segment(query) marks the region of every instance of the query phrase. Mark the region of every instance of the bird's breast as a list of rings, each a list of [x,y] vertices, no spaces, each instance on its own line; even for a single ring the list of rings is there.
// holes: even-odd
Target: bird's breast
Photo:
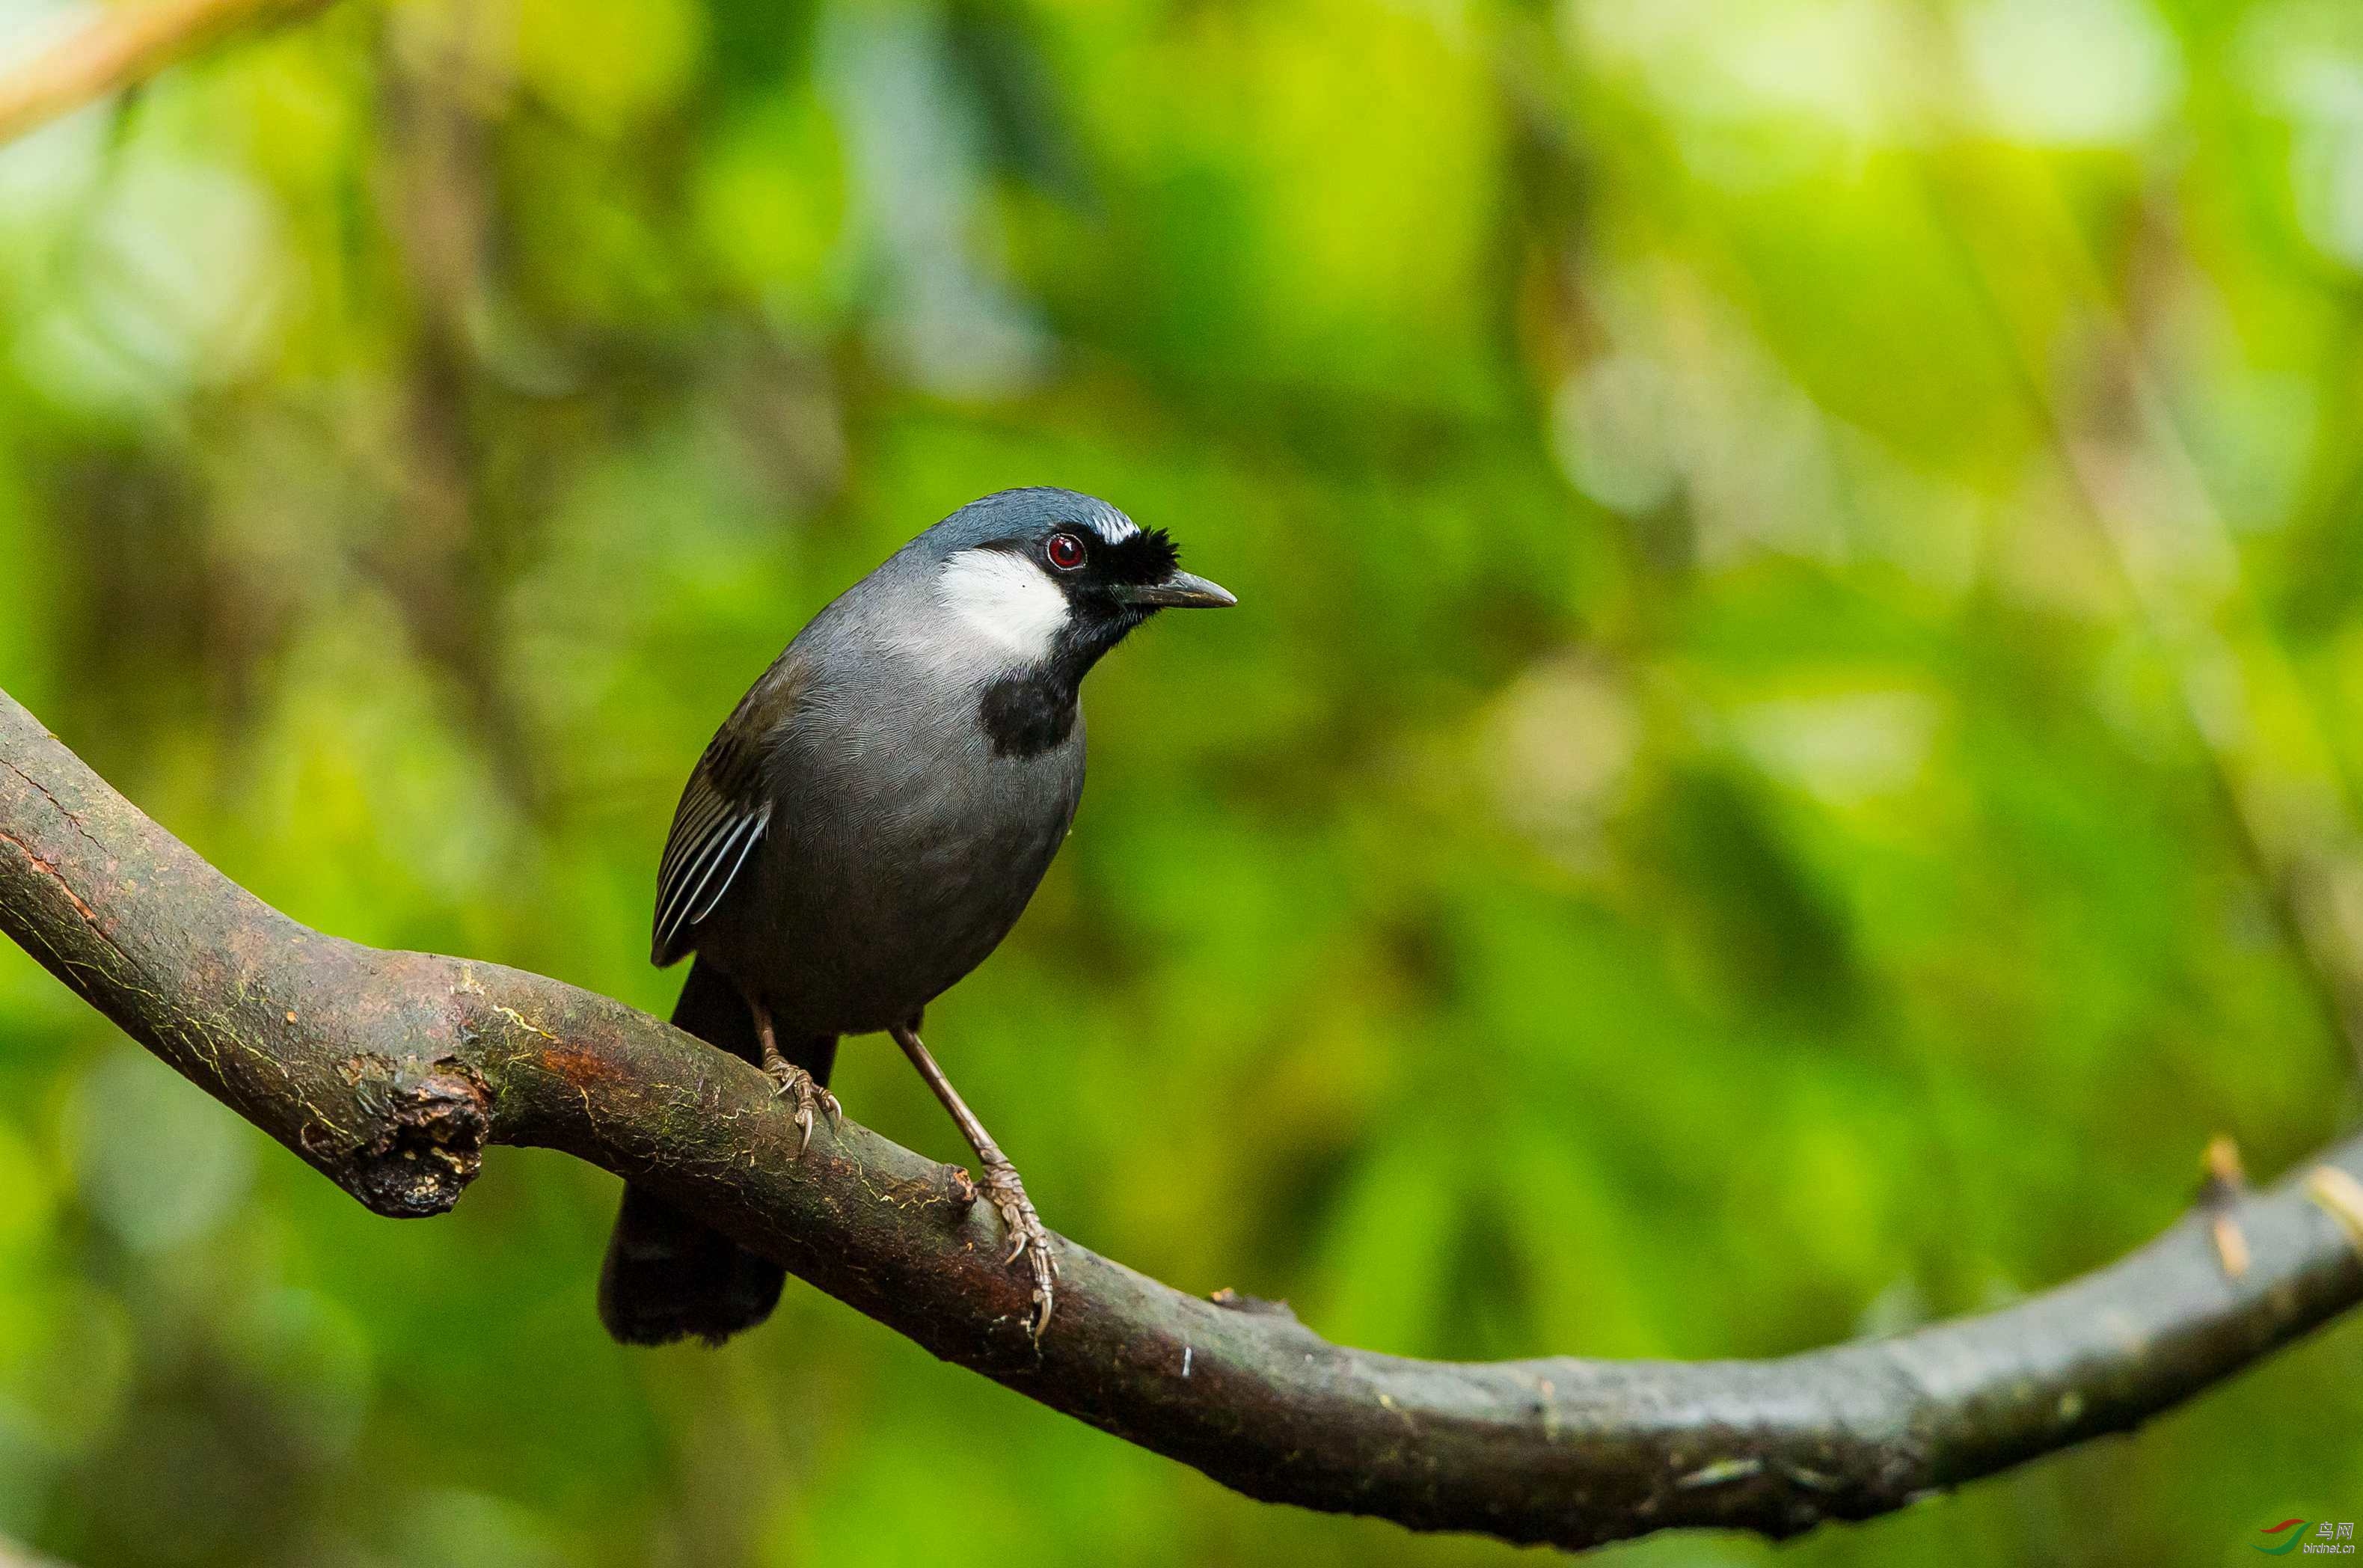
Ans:
[[[832,704],[787,739],[773,768],[775,806],[758,883],[736,922],[734,971],[755,967],[782,1017],[815,1032],[857,1032],[882,1028],[908,1018],[987,957],[1021,914],[1069,831],[1083,783],[1083,731],[1078,720],[1062,739],[1025,755],[996,748],[979,722],[973,695],[964,706],[906,689],[883,693],[861,710]]]

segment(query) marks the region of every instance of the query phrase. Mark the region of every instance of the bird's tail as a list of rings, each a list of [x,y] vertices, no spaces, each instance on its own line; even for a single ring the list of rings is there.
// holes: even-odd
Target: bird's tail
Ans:
[[[716,1345],[769,1318],[782,1292],[786,1272],[640,1186],[627,1184],[605,1259],[598,1288],[598,1313],[612,1337],[627,1345],[660,1345],[694,1336]],[[751,1012],[734,985],[703,961],[693,963],[671,1020],[677,1028],[758,1064],[760,1051]],[[836,1041],[827,1036],[812,1041],[782,1040],[782,1051],[825,1085],[833,1063]]]

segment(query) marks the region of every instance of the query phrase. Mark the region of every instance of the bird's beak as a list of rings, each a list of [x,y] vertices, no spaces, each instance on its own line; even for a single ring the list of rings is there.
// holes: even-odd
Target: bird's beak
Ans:
[[[1116,589],[1116,596],[1125,603],[1144,607],[1231,607],[1237,603],[1235,595],[1214,582],[1186,572],[1177,571],[1161,581],[1150,584],[1125,585]]]

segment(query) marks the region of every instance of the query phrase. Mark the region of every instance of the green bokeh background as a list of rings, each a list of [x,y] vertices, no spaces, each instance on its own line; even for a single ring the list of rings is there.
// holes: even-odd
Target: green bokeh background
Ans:
[[[910,535],[973,495],[1019,483],[1085,488],[1174,533],[1243,607],[1155,624],[1092,678],[1093,780],[1077,833],[1016,934],[931,1015],[931,1040],[1062,1232],[1184,1287],[1281,1296],[1333,1338],[1428,1356],[1769,1356],[2002,1302],[2115,1256],[2177,1214],[2218,1130],[2274,1174],[2350,1123],[2363,933],[2363,12],[2317,0],[1571,0],[1558,8],[1497,0],[353,0],[0,149],[0,681],[136,800],[266,899],[336,933],[525,965],[661,1010],[678,981],[645,964],[652,867],[680,780],[716,721],[806,616]],[[451,1218],[378,1221],[140,1053],[15,951],[0,951],[0,1530],[83,1565],[1506,1564],[1510,1548],[1260,1507],[957,1370],[798,1284],[771,1326],[720,1352],[619,1351],[590,1309],[615,1182],[560,1156],[501,1150]],[[2363,1328],[2336,1328],[2145,1430],[1781,1552],[1737,1537],[1667,1536],[1600,1554],[1614,1563],[2231,1563],[2275,1519],[2363,1518]],[[891,1048],[848,1050],[837,1084],[853,1116],[945,1159],[958,1137]],[[5,0],[0,63],[89,13]]]

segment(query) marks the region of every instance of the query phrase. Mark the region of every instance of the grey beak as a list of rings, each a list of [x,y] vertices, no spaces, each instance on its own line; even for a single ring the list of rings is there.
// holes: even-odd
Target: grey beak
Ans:
[[[1121,586],[1115,593],[1124,603],[1153,607],[1232,607],[1237,603],[1236,596],[1219,585],[1190,573],[1177,571],[1159,583]]]

